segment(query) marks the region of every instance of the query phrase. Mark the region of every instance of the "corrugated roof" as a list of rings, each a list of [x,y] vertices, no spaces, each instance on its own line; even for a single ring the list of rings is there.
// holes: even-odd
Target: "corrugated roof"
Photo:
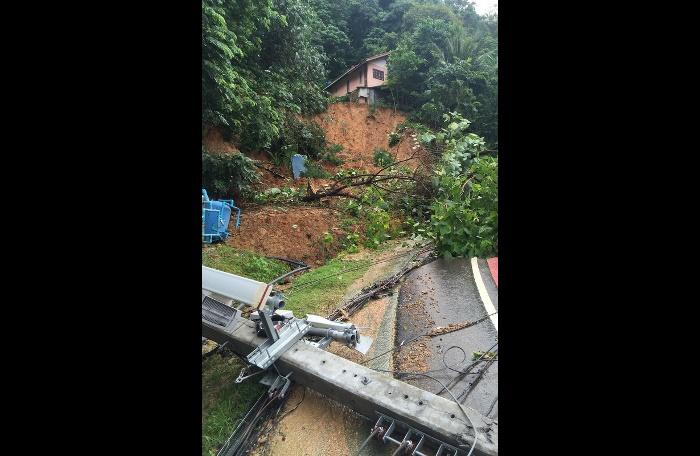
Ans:
[[[384,57],[390,54],[390,51],[383,53],[379,54],[366,58],[357,64],[353,66],[333,81],[326,86],[324,90],[326,90],[345,76],[350,73],[356,69],[360,66],[371,61]]]

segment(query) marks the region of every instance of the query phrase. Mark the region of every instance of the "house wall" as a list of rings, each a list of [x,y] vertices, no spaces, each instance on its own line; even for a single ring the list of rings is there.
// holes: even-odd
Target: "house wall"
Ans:
[[[387,68],[387,63],[386,58],[381,58],[367,63],[367,87],[374,87],[382,85],[386,83],[388,75]],[[373,74],[373,69],[377,69],[384,72],[384,80],[374,79]]]
[[[365,68],[361,67],[349,74],[339,81],[335,83],[335,85],[331,87],[331,91],[334,96],[343,96],[350,92],[354,91],[358,86],[364,86],[364,84],[361,84],[361,75]],[[348,80],[349,82],[349,91],[348,88]]]
[[[347,94],[346,85],[346,78],[335,83],[331,88],[331,92],[333,96],[337,96],[337,97],[346,95]]]
[[[358,87],[374,87],[383,85],[386,81],[388,76],[386,58],[380,58],[363,65],[334,84],[330,89],[333,96],[343,96],[350,92],[354,91]],[[384,81],[373,78],[373,69],[384,71]],[[348,80],[349,82],[349,91],[348,88]],[[365,82],[365,74],[367,80]]]
[[[349,91],[352,92],[358,87],[362,85],[360,81],[361,77],[362,66],[352,73],[348,75],[350,84],[349,85]]]

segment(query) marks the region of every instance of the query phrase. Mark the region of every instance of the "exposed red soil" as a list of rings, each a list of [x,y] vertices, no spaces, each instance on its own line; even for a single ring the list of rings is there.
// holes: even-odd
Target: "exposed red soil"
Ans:
[[[343,231],[337,226],[338,218],[335,211],[330,208],[301,206],[282,208],[267,206],[261,206],[242,211],[240,228],[233,228],[234,219],[229,230],[233,235],[227,240],[227,244],[237,248],[253,251],[270,256],[279,256],[302,261],[312,266],[323,264],[326,258],[330,258],[336,254]],[[324,252],[322,237],[326,230],[333,235],[334,241],[329,250]]]
[[[330,105],[326,111],[312,118],[326,131],[326,138],[329,144],[337,143],[343,145],[345,149],[337,155],[346,162],[338,168],[362,168],[375,173],[379,168],[374,163],[374,149],[378,147],[389,151],[397,161],[409,158],[415,154],[416,158],[404,164],[414,170],[427,155],[407,131],[396,146],[390,148],[388,144],[388,134],[395,130],[398,125],[406,120],[406,116],[400,112],[387,108],[379,107],[372,114],[367,105],[352,103],[335,103]],[[328,169],[335,169],[330,166],[323,166]]]
[[[208,129],[202,138],[202,145],[210,152],[216,154],[235,153],[239,150],[231,143],[224,140],[223,134],[221,128],[213,127]]]

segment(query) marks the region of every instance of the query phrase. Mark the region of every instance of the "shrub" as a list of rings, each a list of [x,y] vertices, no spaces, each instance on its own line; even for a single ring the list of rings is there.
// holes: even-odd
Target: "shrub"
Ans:
[[[397,131],[393,131],[388,134],[388,143],[389,147],[393,147],[397,145],[399,143],[400,139],[400,135]]]
[[[385,150],[381,148],[375,148],[374,151],[374,157],[373,157],[375,165],[383,167],[388,166],[394,163],[394,157]]]
[[[445,176],[440,181],[440,196],[432,205],[431,227],[439,252],[446,256],[487,256],[498,252],[498,158],[485,156],[476,159],[468,169],[466,176]]]
[[[321,252],[324,258],[328,258],[331,248],[334,239],[331,233],[327,231],[322,234],[321,240]]]
[[[358,247],[359,235],[355,233],[350,233],[344,238],[342,245],[343,249],[349,253],[355,253],[359,250]]]
[[[305,164],[306,170],[301,173],[301,177],[316,178],[325,178],[330,177],[330,174],[321,167],[315,163],[306,160]]]
[[[264,204],[273,202],[278,203],[284,202],[285,203],[293,203],[298,199],[302,192],[297,188],[293,187],[285,187],[281,189],[276,187],[272,187],[262,192],[255,193],[253,196],[253,201],[260,204]]]
[[[339,144],[334,144],[326,148],[321,159],[333,165],[337,166],[342,164],[343,160],[336,155],[343,150],[343,146]]]
[[[435,181],[438,191],[437,199],[431,205],[431,235],[435,240],[439,252],[445,256],[487,256],[498,252],[498,157],[479,156],[484,147],[484,140],[479,136],[466,132],[470,122],[458,115],[452,114],[445,117],[448,126],[441,134],[445,139],[446,149],[436,173]]]
[[[367,223],[365,230],[365,246],[371,248],[375,248],[385,241],[391,238],[390,231],[390,216],[388,212],[378,207],[371,207],[366,211],[365,216]]]
[[[214,199],[221,198],[228,198],[232,197],[237,198],[241,195],[250,191],[250,185],[259,181],[259,174],[255,165],[256,161],[240,153],[226,154],[209,154],[203,146],[202,151],[202,185],[207,191],[210,197]]]

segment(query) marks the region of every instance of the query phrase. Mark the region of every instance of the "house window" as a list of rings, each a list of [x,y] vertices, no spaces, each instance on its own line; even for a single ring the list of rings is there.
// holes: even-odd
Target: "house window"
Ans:
[[[384,80],[384,71],[373,69],[373,75],[374,79],[383,80]]]

